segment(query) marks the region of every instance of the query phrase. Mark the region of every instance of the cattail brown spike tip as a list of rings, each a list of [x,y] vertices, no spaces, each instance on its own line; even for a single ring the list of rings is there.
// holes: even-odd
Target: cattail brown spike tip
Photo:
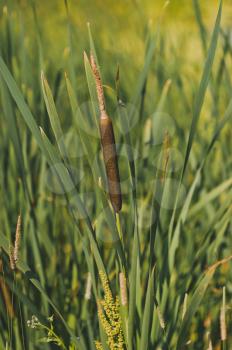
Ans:
[[[108,184],[109,194],[111,202],[113,208],[116,213],[120,211],[122,206],[122,199],[121,192],[120,179],[117,156],[113,126],[111,118],[108,115],[106,111],[104,95],[103,88],[100,76],[93,54],[90,54],[90,61],[93,72],[95,79],[100,112],[100,119],[99,123],[101,142]]]

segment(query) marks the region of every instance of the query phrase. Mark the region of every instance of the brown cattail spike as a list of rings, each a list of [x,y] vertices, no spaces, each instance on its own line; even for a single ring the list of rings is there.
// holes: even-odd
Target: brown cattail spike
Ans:
[[[106,172],[107,176],[109,191],[110,199],[115,212],[120,212],[122,204],[121,191],[119,171],[118,166],[114,135],[112,122],[105,112],[104,117],[102,114],[100,120],[100,125],[101,141]]]
[[[97,93],[98,97],[100,113],[100,131],[101,141],[106,172],[111,203],[115,212],[120,212],[122,205],[122,199],[121,192],[120,179],[117,156],[116,150],[114,133],[111,118],[106,114],[104,95],[103,89],[99,72],[93,55],[91,53],[91,58],[90,60],[93,72],[95,77]]]

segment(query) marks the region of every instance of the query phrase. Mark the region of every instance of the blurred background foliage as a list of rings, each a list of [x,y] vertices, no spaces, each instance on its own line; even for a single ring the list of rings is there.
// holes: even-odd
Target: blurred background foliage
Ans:
[[[55,144],[41,89],[41,69],[45,73],[51,88],[64,132],[70,131],[72,136],[65,134],[68,149],[74,150],[76,137],[75,130],[76,124],[69,105],[64,76],[66,72],[72,83],[80,106],[86,107],[89,96],[84,67],[83,52],[89,50],[88,23],[90,24],[104,82],[108,109],[114,119],[115,99],[115,81],[118,65],[120,73],[120,97],[125,104],[130,101],[145,61],[145,55],[150,33],[160,28],[160,33],[148,77],[141,115],[141,121],[131,132],[132,143],[136,150],[141,149],[141,159],[137,163],[139,216],[141,220],[141,276],[146,275],[148,267],[147,244],[149,235],[148,212],[151,207],[151,182],[154,178],[154,164],[158,164],[154,146],[145,140],[153,127],[153,137],[160,131],[154,121],[154,113],[168,84],[170,88],[164,100],[163,111],[172,117],[175,125],[175,133],[172,140],[175,150],[181,154],[181,166],[192,119],[192,107],[203,69],[206,54],[218,6],[218,0],[200,0],[201,13],[204,29],[204,40],[202,40],[194,9],[194,2],[189,0],[171,0],[169,5],[163,10],[165,1],[139,0],[129,1],[89,0],[40,0],[6,1],[0,0],[0,51],[32,112],[38,125],[42,126],[51,141]],[[22,211],[24,228],[21,256],[36,273],[46,292],[59,307],[69,326],[78,334],[83,333],[87,343],[86,347],[98,338],[98,322],[96,314],[96,305],[92,302],[88,312],[86,304],[82,302],[88,269],[81,245],[63,198],[49,190],[46,174],[47,164],[33,136],[27,128],[12,98],[3,84],[1,107],[1,195],[0,202],[2,207],[0,222],[4,234],[9,240],[13,238],[18,212]],[[231,228],[229,216],[231,193],[227,180],[231,178],[231,125],[229,124],[222,130],[222,135],[207,159],[199,181],[185,225],[180,226],[182,240],[177,253],[176,265],[166,287],[162,279],[166,271],[167,262],[163,253],[167,240],[158,239],[158,253],[161,276],[158,287],[158,296],[165,289],[168,296],[162,305],[165,319],[173,318],[168,331],[174,345],[178,335],[173,330],[175,326],[175,313],[179,318],[185,291],[192,290],[205,268],[215,261],[231,254]],[[205,150],[231,98],[231,54],[230,25],[232,18],[232,1],[224,0],[222,27],[227,36],[225,41],[221,33],[213,69],[213,77],[207,92],[184,183],[188,191],[195,178]],[[207,343],[206,331],[212,331],[214,344],[219,344],[218,316],[222,298],[222,288],[231,272],[226,264],[217,272],[215,285],[210,291],[206,302],[199,310],[190,332],[194,350],[202,348]],[[32,285],[18,273],[16,277],[20,287],[16,291],[23,305],[22,322],[28,348],[33,349],[38,337],[24,327],[32,312],[46,318],[52,310]],[[71,164],[86,174],[83,183],[77,186],[79,191],[95,190],[96,185],[85,159],[79,160],[74,151]],[[126,232],[126,254],[130,257],[133,234],[130,200],[129,195],[125,198],[123,210],[123,227]],[[85,203],[89,210],[93,226],[100,230],[96,224],[101,205],[98,192]],[[114,265],[115,250],[99,239],[102,256],[109,264],[109,271]],[[146,289],[146,280],[141,278],[141,298],[138,302],[138,315],[141,321]],[[21,350],[23,343],[19,319],[15,320],[13,342],[21,341]],[[122,177],[128,178],[127,157],[121,157],[120,166]],[[0,339],[2,347],[8,336],[6,318],[3,319],[4,331]],[[12,124],[18,128],[22,147],[18,146]],[[163,339],[160,328],[153,343],[162,344]],[[26,176],[29,195],[22,187],[22,174]],[[215,188],[217,192],[212,203],[207,194]],[[168,225],[171,213],[164,211],[164,224]],[[57,330],[69,340],[60,321]],[[232,295],[232,283],[227,282],[228,294]],[[125,137],[116,129],[117,141]],[[99,141],[93,140],[93,147],[99,150]],[[218,188],[222,182],[228,191]],[[204,237],[206,244],[201,251],[201,244]],[[195,258],[196,251],[200,252],[200,258]],[[12,286],[9,272],[7,282]],[[180,176],[180,167],[174,176]],[[10,101],[6,107],[3,101]],[[76,320],[80,315],[80,325]],[[192,266],[193,274],[188,272]],[[1,311],[5,308],[2,302]]]

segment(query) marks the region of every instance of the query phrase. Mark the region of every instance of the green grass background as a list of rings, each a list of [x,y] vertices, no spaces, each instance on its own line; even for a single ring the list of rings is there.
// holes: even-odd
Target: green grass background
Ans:
[[[125,333],[126,349],[209,349],[210,338],[215,349],[231,349],[231,266],[227,258],[231,256],[231,171],[232,167],[231,118],[231,52],[230,20],[232,16],[230,0],[224,1],[221,22],[214,25],[218,10],[218,1],[172,1],[163,12],[164,1],[68,1],[68,12],[64,1],[27,1],[0,1],[0,72],[1,76],[0,135],[0,242],[1,250],[0,349],[56,349],[55,341],[46,343],[51,337],[43,327],[38,330],[27,328],[27,321],[35,314],[44,325],[50,325],[46,318],[54,313],[54,328],[57,335],[63,339],[65,346],[83,350],[95,349],[94,340],[101,340],[104,350],[109,349],[105,332],[98,320],[96,301],[103,296],[98,270],[106,270],[114,295],[119,295],[118,277],[120,270],[126,274],[128,282],[129,305],[121,310],[121,317],[128,329]],[[107,109],[113,120],[119,151],[119,161],[123,192],[123,207],[119,217],[115,216],[109,204],[105,184],[105,176],[96,121],[98,114],[94,81],[88,61],[83,59],[83,52],[95,48],[105,88]],[[22,213],[22,235],[20,247],[20,258],[15,273],[9,269],[9,245],[14,239],[17,216]],[[165,129],[170,135],[171,151],[165,181],[161,181],[164,152],[162,146]],[[220,319],[224,286],[228,338],[221,342]],[[91,301],[85,299],[85,288],[88,271],[92,277],[93,287]],[[161,309],[165,322],[165,330],[160,327],[157,309]],[[186,292],[188,296],[185,318],[181,319]],[[193,8],[200,3],[200,16]],[[13,306],[14,318],[9,313],[9,305]],[[47,78],[41,81],[41,70]],[[90,23],[92,37],[86,24]],[[6,288],[10,299],[6,301]]]

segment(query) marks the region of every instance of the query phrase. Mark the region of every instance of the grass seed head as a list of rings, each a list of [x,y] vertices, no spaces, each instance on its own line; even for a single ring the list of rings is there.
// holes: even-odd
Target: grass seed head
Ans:
[[[18,255],[20,246],[21,232],[21,215],[18,216],[18,217],[15,236],[14,250],[13,255],[14,253],[14,260],[16,264],[18,260]]]

